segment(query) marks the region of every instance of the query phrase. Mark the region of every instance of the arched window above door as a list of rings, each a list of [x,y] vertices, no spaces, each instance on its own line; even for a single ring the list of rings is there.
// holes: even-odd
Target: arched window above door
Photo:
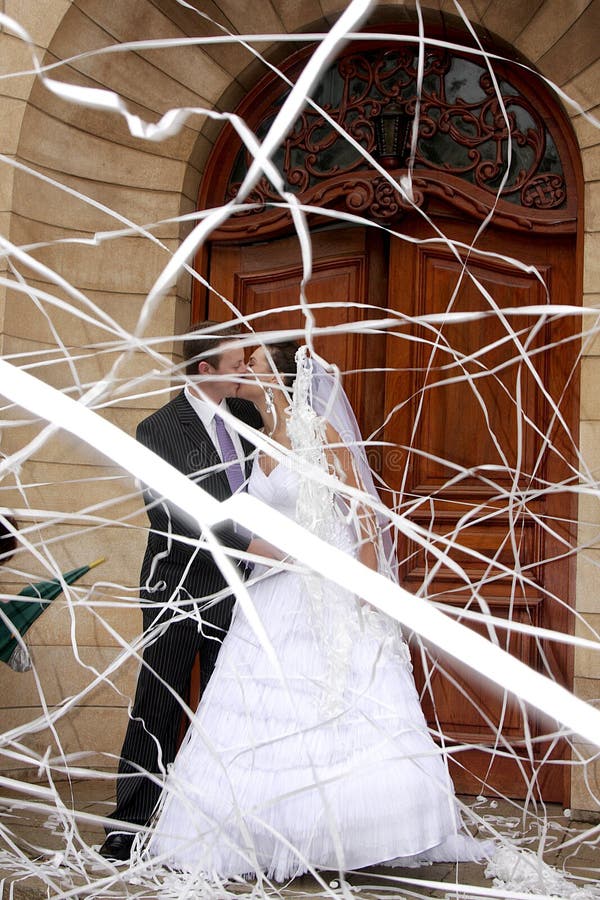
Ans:
[[[496,223],[528,231],[573,231],[576,225],[577,190],[562,111],[536,77],[518,65],[494,64],[494,71],[503,99],[500,103],[493,79],[483,57],[431,47],[425,55],[413,180],[414,200],[423,207],[433,199],[480,219],[496,204]],[[408,209],[405,200],[360,151],[367,151],[398,179],[408,165],[417,94],[417,47],[416,43],[382,42],[351,47],[328,67],[312,96],[316,107],[307,104],[273,158],[287,188],[308,205],[357,213],[384,224],[397,222]],[[201,204],[205,207],[219,205],[234,197],[251,161],[248,153],[228,126],[222,133],[213,152]],[[269,206],[282,200],[268,180],[262,177],[249,199],[257,208],[234,217],[218,232],[220,238],[275,234],[285,230],[286,212]],[[271,74],[254,89],[237,111],[260,139],[266,134],[291,88],[283,79]],[[293,84],[309,53],[305,49],[281,68]],[[397,139],[397,147],[386,148],[384,142]]]

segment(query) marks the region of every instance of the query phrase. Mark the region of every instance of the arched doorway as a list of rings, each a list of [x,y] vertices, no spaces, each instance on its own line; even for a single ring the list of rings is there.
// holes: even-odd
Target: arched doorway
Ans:
[[[569,633],[573,629],[575,495],[559,488],[577,479],[578,368],[577,320],[545,314],[548,306],[579,303],[578,218],[581,178],[577,149],[565,114],[537,79],[516,66],[495,65],[504,111],[484,62],[471,54],[433,49],[426,55],[411,205],[311,107],[302,114],[274,160],[290,187],[312,211],[313,277],[307,293],[318,325],[332,329],[318,340],[319,350],[347,373],[345,384],[364,430],[390,446],[372,452],[373,463],[390,489],[386,499],[421,528],[430,546],[401,541],[399,553],[404,584],[459,616],[489,610],[500,619]],[[454,776],[460,791],[524,797],[531,788],[548,802],[568,800],[568,744],[551,736],[557,727],[441,657],[415,640],[413,660],[430,725],[457,749]],[[303,327],[297,296],[303,268],[290,217],[265,179],[254,190],[255,211],[232,217],[214,236],[197,263],[215,292],[196,291],[194,317],[229,318],[219,293],[254,320],[256,330]],[[331,65],[313,99],[368,151],[378,155],[398,181],[406,170],[406,148],[387,150],[381,144],[387,134],[401,134],[415,112],[417,70],[414,44],[355,43]],[[230,130],[224,129],[208,162],[200,196],[200,208],[219,205],[233,195],[249,162]],[[523,632],[498,629],[493,638],[532,666],[570,687],[573,664],[568,650]],[[271,76],[257,85],[238,110],[259,136],[266,131],[288,88]],[[293,83],[308,53],[307,48],[281,67]],[[365,218],[349,224],[328,215],[339,210]],[[482,221],[494,210],[489,223],[472,247]]]

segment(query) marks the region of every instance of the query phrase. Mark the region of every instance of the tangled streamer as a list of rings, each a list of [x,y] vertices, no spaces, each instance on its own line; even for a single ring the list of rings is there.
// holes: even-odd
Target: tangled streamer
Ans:
[[[3,397],[0,522],[8,536],[1,543],[0,617],[21,656],[30,651],[32,670],[18,673],[3,665],[5,715],[0,746],[0,883],[7,897],[600,897],[599,680],[590,678],[592,696],[578,696],[554,669],[554,654],[576,654],[597,672],[600,640],[593,615],[572,607],[554,592],[543,598],[558,609],[567,608],[564,631],[519,612],[544,581],[539,572],[562,560],[569,579],[597,580],[597,532],[593,509],[600,494],[594,467],[563,411],[600,331],[596,307],[553,303],[543,268],[485,243],[490,227],[505,213],[500,201],[535,145],[533,114],[517,111],[506,99],[505,71],[533,71],[488,49],[457,1],[451,10],[462,22],[464,41],[427,35],[427,18],[415,0],[416,33],[397,33],[392,40],[415,46],[414,83],[416,85],[405,163],[397,178],[368,143],[360,125],[343,122],[319,89],[330,64],[349,45],[392,39],[389,33],[366,27],[376,5],[368,0],[350,1],[327,31],[237,35],[208,11],[213,5],[176,0],[172,6],[197,16],[199,37],[141,35],[139,40],[77,51],[65,59],[41,58],[34,36],[7,11],[0,12],[1,40],[27,54],[28,63],[3,72],[2,81],[32,76],[66,115],[100,116],[123,130],[124,142],[165,143],[201,120],[232,128],[248,163],[226,202],[142,224],[122,213],[128,203],[81,190],[77,177],[60,179],[29,163],[26,154],[0,156],[4,178],[22,177],[110,220],[111,226],[89,235],[85,215],[62,237],[59,209],[44,238],[29,240],[27,229],[0,234],[5,304],[25,319],[33,310],[51,336],[42,349],[5,337],[0,361],[0,395]],[[316,872],[288,886],[272,883],[259,871],[254,879],[221,882],[145,865],[143,856],[126,868],[110,864],[97,853],[114,798],[120,739],[132,706],[133,681],[150,635],[143,636],[130,611],[138,608],[137,573],[122,583],[111,572],[137,569],[136,549],[147,535],[139,484],[144,484],[198,525],[254,631],[284,680],[285,665],[275,652],[231,556],[222,548],[212,531],[225,517],[266,539],[294,560],[346,591],[356,592],[407,635],[436,741],[456,764],[455,772],[472,777],[460,803],[471,832],[494,837],[499,851],[487,866],[435,866],[416,871]],[[382,384],[402,378],[412,387],[386,408],[364,445],[379,472],[381,503],[370,497],[374,517],[384,517],[393,530],[402,572],[419,572],[419,585],[398,584],[323,543],[323,533],[301,520],[300,525],[246,495],[220,503],[132,439],[131,410],[137,420],[167,399],[184,375],[174,347],[186,324],[156,333],[153,323],[187,277],[205,289],[220,320],[238,319],[246,347],[290,337],[314,346],[323,340],[381,335],[419,347],[414,370],[378,360],[370,367],[361,357],[342,373],[348,380],[378,373]],[[467,242],[445,234],[444,221],[422,205],[423,171],[416,165],[423,129],[448,135],[460,125],[431,110],[431,81],[442,57],[434,54],[466,51],[485,71],[486,98],[494,103],[498,159],[483,159],[494,193],[484,203],[476,185],[478,223]],[[75,64],[113,64],[135,54],[185,54],[193,46],[225,51],[238,44],[286,88],[261,134],[254,131],[244,116],[213,104],[176,106],[150,122],[146,108],[75,73]],[[459,272],[450,297],[437,308],[391,310],[374,305],[365,292],[349,302],[308,296],[320,272],[315,246],[318,234],[353,225],[411,247],[443,250]],[[301,271],[293,303],[249,311],[195,266],[202,250],[218,231],[257,212],[286,213],[293,224]],[[294,192],[280,165],[288,137],[308,109],[353,158],[381,179],[349,190],[345,205],[321,205],[316,191],[305,199]],[[90,256],[136,237],[163,254],[160,268],[134,314],[61,270],[60,249],[77,247]],[[429,397],[439,387],[467,386],[487,428],[481,441],[493,444],[500,464],[443,458],[418,443]],[[484,745],[488,768],[469,773],[469,751],[480,745],[473,727],[468,739],[458,740],[441,718],[440,683],[475,711],[494,737]],[[559,767],[587,791],[587,808],[576,823],[570,812],[543,799],[547,770]],[[524,308],[516,289],[514,304],[499,303],[481,267],[529,277],[535,300]],[[538,364],[544,353],[580,348],[558,397]],[[409,457],[415,471],[424,459],[437,472],[436,489],[413,491],[408,465],[394,486],[385,483],[379,462],[399,472]],[[267,44],[312,45],[294,79],[261,49]],[[536,501],[553,496],[575,497],[581,506],[578,520],[546,517]],[[526,512],[552,548],[552,557],[521,565],[532,531],[522,524]],[[336,474],[317,464],[305,492],[328,502],[336,485]],[[593,129],[599,122],[561,87],[533,72],[539,86],[553,93]],[[508,430],[496,429],[492,405],[500,394],[515,417],[516,451],[512,460]],[[460,96],[473,159],[487,118],[476,119],[474,100]],[[469,539],[481,524],[510,523],[498,549]],[[6,603],[40,615],[24,640],[8,615]],[[506,782],[495,784],[492,769],[509,762],[525,787],[515,800]],[[469,684],[495,685],[500,721],[488,706],[489,687],[473,700],[459,674],[467,669]],[[243,437],[252,437],[260,450],[284,461],[285,450],[231,419]],[[401,447],[390,440],[395,421],[409,410],[416,415],[408,439]],[[91,573],[79,571],[104,554],[103,538],[115,528],[120,536],[111,545],[118,552]],[[471,506],[460,503],[460,487],[475,472],[483,489]],[[83,711],[92,708],[111,745],[95,746]],[[553,172],[531,186],[531,202],[550,203]],[[427,231],[410,230],[402,217],[377,217],[371,212],[394,209],[412,214]],[[472,323],[490,323],[485,347],[468,346]],[[499,584],[511,583],[508,619],[496,613]],[[544,464],[550,450],[564,463],[560,481],[551,481]],[[461,289],[474,288],[482,305],[470,310],[459,307]],[[64,339],[66,320],[80,335],[100,330],[104,340]],[[346,99],[354,102],[362,87],[359,64]],[[535,456],[524,462],[525,432],[535,435]],[[271,324],[283,312],[301,325],[282,329]],[[469,410],[458,409],[446,429],[459,430]],[[361,491],[344,488],[348,504],[366,502]],[[436,521],[436,504],[445,489],[450,500]],[[180,227],[181,241],[161,237],[173,225]],[[515,708],[525,733],[513,741]],[[507,369],[516,372],[511,394],[502,378]],[[193,716],[193,699],[181,700],[182,713]],[[440,177],[438,197],[453,188]],[[440,579],[455,586],[446,594],[439,591]],[[360,309],[360,316],[344,318],[345,309]],[[522,143],[505,138],[520,128]]]

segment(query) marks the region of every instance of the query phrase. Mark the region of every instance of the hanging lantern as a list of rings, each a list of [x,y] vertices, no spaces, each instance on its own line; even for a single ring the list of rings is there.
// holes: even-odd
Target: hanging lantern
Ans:
[[[412,123],[412,119],[396,102],[390,102],[383,108],[381,113],[374,118],[376,149],[376,154],[381,165],[388,169],[401,168],[405,163],[405,158]]]

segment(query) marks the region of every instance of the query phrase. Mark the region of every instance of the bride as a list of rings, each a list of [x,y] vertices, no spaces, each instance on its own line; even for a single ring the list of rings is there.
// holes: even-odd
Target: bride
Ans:
[[[443,755],[430,737],[412,677],[409,653],[397,626],[347,591],[295,564],[276,562],[272,566],[255,566],[248,591],[284,672],[282,679],[239,607],[221,649],[213,675],[169,775],[146,848],[156,863],[218,879],[263,872],[279,882],[318,868],[348,870],[375,864],[418,865],[427,862],[483,859],[488,848],[471,837],[463,827]],[[248,376],[237,395],[254,402],[263,419],[266,434],[288,452],[281,462],[259,452],[247,487],[250,493],[368,565],[393,577],[391,542],[386,540],[374,506],[380,505],[352,411],[336,381],[292,342],[256,348],[248,363]],[[323,478],[310,478],[307,468],[323,472]]]

